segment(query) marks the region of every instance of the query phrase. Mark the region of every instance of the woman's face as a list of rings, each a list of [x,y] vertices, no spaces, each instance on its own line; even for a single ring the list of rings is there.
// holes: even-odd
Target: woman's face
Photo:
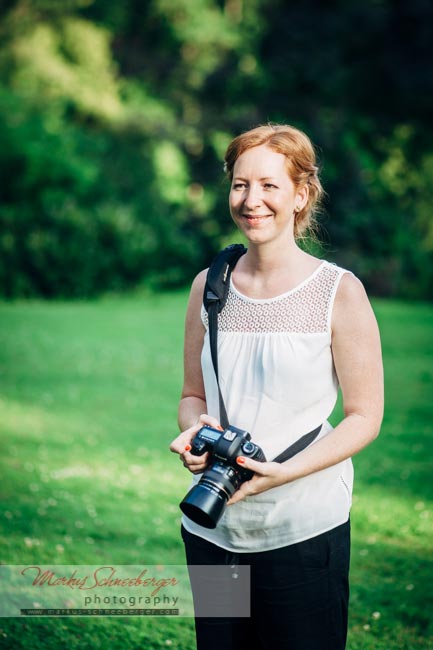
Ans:
[[[265,145],[261,145],[247,150],[236,160],[233,171],[233,178],[229,198],[230,212],[235,223],[251,243],[260,243],[293,237],[294,217],[295,210],[304,207],[308,197],[308,189],[304,187],[297,191],[287,171],[285,156],[274,151]]]

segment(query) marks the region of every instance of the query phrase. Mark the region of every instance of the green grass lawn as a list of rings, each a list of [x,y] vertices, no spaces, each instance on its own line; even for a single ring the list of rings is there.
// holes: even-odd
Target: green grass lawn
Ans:
[[[167,448],[176,431],[176,414],[182,374],[182,341],[186,293],[172,295],[114,298],[88,303],[55,303],[29,302],[0,305],[1,518],[1,564],[183,564],[184,558],[179,533],[179,501],[186,489],[190,478]],[[352,521],[353,540],[349,650],[406,650],[433,648],[433,461],[433,306],[377,301],[374,305],[382,331],[386,376],[386,413],[381,435],[375,443],[355,458],[356,479]],[[192,619],[148,618],[133,619],[101,618],[0,619],[0,647],[22,649],[43,648],[149,650],[168,648],[194,650]],[[340,409],[332,417],[337,422]]]

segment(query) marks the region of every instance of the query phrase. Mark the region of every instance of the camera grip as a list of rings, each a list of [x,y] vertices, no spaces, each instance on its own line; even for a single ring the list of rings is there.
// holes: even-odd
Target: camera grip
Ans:
[[[204,454],[207,446],[205,442],[202,440],[193,439],[192,443],[191,444],[191,449],[190,453],[195,456],[200,456]]]

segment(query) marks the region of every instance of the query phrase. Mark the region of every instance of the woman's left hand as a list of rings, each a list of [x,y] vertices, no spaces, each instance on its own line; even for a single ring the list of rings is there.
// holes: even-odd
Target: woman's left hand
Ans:
[[[282,485],[290,480],[287,465],[274,462],[259,462],[243,456],[236,459],[239,466],[255,472],[254,476],[249,480],[243,483],[240,488],[236,491],[228,502],[228,505],[232,505],[248,496],[256,495],[275,487]]]

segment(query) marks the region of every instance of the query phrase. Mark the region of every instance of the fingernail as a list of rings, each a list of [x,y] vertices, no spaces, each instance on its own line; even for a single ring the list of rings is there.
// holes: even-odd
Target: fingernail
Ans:
[[[244,464],[245,462],[245,458],[241,456],[240,456],[236,458],[236,462],[239,464]]]
[[[185,446],[185,451],[187,451],[187,452],[191,450],[191,444],[190,446],[189,444]]]

